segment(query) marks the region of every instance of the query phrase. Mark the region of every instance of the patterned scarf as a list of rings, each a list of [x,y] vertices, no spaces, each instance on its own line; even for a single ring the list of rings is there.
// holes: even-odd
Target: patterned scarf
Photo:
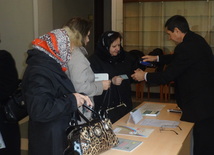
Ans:
[[[52,58],[56,60],[61,66],[63,71],[66,71],[67,69],[67,62],[70,60],[71,54],[70,42],[69,37],[67,33],[64,29],[56,29],[36,39],[32,42],[34,48],[39,50],[42,51],[47,54]]]

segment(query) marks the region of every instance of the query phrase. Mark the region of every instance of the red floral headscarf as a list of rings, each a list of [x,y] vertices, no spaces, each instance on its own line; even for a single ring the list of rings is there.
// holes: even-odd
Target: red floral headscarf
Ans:
[[[67,33],[64,29],[56,29],[36,39],[32,42],[34,48],[39,50],[42,51],[47,54],[52,58],[56,60],[62,67],[62,70],[65,71],[67,70],[67,62],[70,60],[71,54],[70,42],[69,37]]]

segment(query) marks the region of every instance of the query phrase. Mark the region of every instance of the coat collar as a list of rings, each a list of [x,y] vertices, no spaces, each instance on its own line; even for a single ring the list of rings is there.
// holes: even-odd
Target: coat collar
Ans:
[[[31,66],[39,66],[47,68],[58,74],[61,74],[61,76],[65,76],[65,74],[62,70],[61,65],[54,60],[54,59],[50,57],[46,54],[36,49],[31,49],[33,50],[28,50],[28,57],[26,61],[27,64]]]

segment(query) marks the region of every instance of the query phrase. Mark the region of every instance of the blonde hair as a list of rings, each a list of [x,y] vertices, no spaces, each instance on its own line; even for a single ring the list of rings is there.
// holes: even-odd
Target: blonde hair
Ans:
[[[80,44],[85,45],[85,40],[92,26],[92,25],[91,21],[84,19],[80,17],[73,17],[75,18],[70,18],[72,19],[68,20],[66,24],[64,24],[64,28],[65,27],[71,28],[69,29],[74,33],[79,32],[79,33],[81,37],[81,41],[82,43]],[[78,39],[79,41],[79,38]]]
[[[80,32],[73,28],[69,28],[68,26],[64,26],[63,28],[67,33],[69,37],[70,41],[73,45],[78,47],[82,46],[82,34],[81,36]]]

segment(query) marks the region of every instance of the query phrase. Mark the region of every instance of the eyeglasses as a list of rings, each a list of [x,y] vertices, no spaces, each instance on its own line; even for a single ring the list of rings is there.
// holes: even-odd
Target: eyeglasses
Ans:
[[[178,132],[171,128],[177,128],[181,131],[182,130],[180,126],[176,125],[162,125],[159,130],[161,131],[159,132],[166,131],[171,131],[175,133],[177,136],[178,134]]]

